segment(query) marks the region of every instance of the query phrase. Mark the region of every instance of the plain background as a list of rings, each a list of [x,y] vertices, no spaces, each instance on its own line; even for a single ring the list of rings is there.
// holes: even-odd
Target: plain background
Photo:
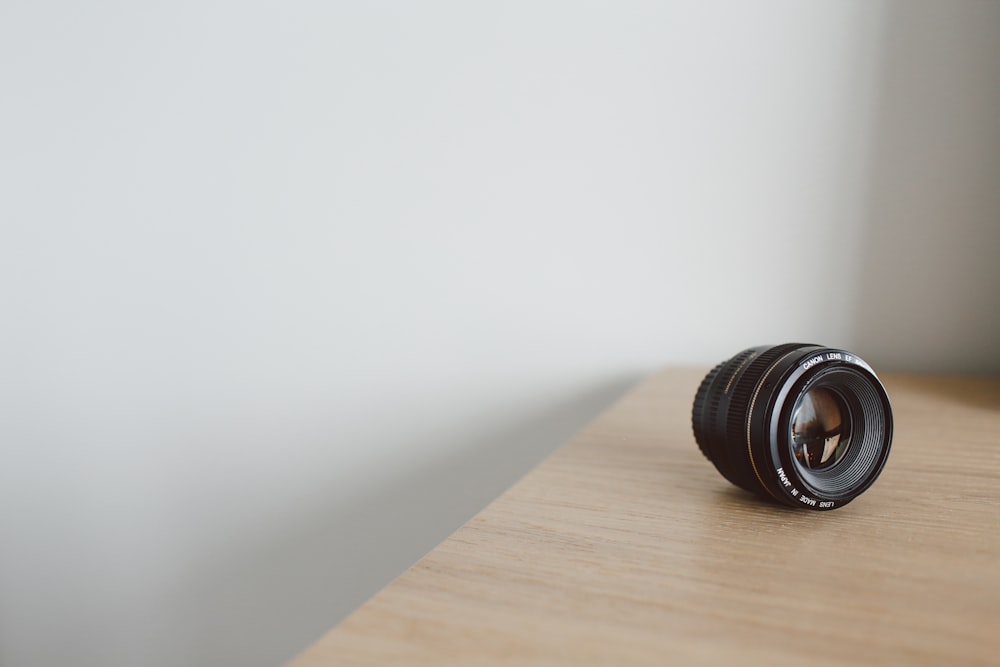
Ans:
[[[0,658],[2,666],[275,665],[291,657],[437,543],[640,378],[668,364],[710,365],[750,345],[800,340],[847,347],[883,370],[1000,373],[1000,4],[989,2],[339,2],[205,0],[132,3],[4,0],[0,8]]]

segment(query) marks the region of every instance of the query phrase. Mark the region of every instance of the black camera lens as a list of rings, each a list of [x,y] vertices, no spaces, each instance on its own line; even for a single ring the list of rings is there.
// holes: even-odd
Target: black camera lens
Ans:
[[[843,506],[865,491],[877,479],[888,457],[892,436],[892,414],[886,391],[869,365],[851,352],[809,344],[793,343],[747,349],[715,367],[703,380],[695,397],[692,413],[693,434],[700,449],[726,479],[737,486],[783,504],[817,510],[828,510]]]

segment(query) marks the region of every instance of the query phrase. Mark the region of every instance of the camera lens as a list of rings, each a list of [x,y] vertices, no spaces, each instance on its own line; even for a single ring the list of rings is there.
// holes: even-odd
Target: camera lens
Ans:
[[[817,510],[828,510],[843,506],[865,491],[878,477],[888,456],[892,435],[892,414],[886,391],[869,365],[851,352],[809,344],[793,343],[747,349],[715,367],[703,380],[695,397],[692,413],[693,434],[700,449],[724,477],[737,486],[783,504]]]

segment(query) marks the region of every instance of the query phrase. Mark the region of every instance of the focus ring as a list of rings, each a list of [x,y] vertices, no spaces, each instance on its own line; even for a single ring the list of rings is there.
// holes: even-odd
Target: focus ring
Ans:
[[[709,397],[711,387],[726,363],[724,362],[719,364],[709,372],[701,382],[695,397],[692,413],[692,427],[696,442],[704,456],[709,460],[713,460],[708,448],[707,443],[709,436],[710,424],[714,421],[720,400],[719,392],[714,392],[710,404],[710,409],[706,411],[706,403]]]
[[[697,444],[702,452],[725,478],[735,485],[743,486],[731,462],[727,438],[726,420],[730,406],[730,392],[734,384],[749,363],[762,350],[758,348],[749,348],[720,364],[710,371],[700,386],[695,398],[695,403],[692,414],[692,424]],[[756,487],[743,487],[752,492]]]

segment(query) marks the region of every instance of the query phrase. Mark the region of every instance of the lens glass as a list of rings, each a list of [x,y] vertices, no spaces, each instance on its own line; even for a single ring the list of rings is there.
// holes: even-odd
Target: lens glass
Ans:
[[[798,400],[793,410],[791,424],[792,451],[799,464],[805,468],[813,470],[829,469],[842,459],[850,444],[850,420],[847,407],[842,398],[835,392],[823,387],[816,387],[804,393]]]

